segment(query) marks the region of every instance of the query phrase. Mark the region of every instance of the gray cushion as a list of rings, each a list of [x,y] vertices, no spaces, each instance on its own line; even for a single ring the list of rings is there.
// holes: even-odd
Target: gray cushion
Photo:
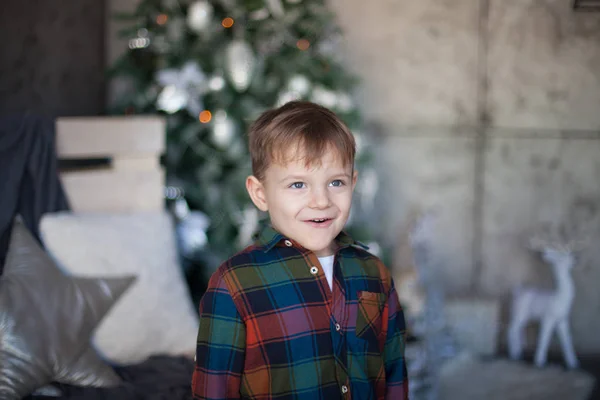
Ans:
[[[90,338],[96,326],[111,307],[136,278],[130,277],[105,279],[73,278],[66,275],[58,268],[26,228],[21,219],[17,218],[14,224],[8,253],[3,274],[0,278],[0,399],[20,399],[48,383],[53,381],[82,386],[113,386],[119,384],[120,380],[111,367],[104,362],[90,345]]]

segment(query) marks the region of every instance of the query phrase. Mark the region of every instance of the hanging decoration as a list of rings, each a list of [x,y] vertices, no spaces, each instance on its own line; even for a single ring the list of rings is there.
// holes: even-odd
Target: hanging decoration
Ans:
[[[232,141],[236,135],[237,132],[235,124],[228,114],[223,110],[219,110],[214,113],[213,121],[212,134],[212,140],[215,145],[221,149],[225,149],[230,146]]]
[[[225,51],[225,63],[227,76],[233,86],[238,92],[242,92],[246,90],[250,84],[256,65],[256,59],[251,47],[247,42],[241,39],[234,39],[227,47]]]
[[[203,108],[202,96],[206,90],[207,87],[205,75],[195,61],[189,61],[180,69],[173,68],[159,71],[156,76],[157,81],[163,88],[157,99],[157,107],[160,109],[172,114],[186,107],[191,116],[197,117]]]
[[[187,25],[193,32],[197,33],[201,33],[205,32],[210,25],[213,15],[214,10],[212,5],[207,1],[202,0],[200,1],[196,1],[189,6],[187,18]]]

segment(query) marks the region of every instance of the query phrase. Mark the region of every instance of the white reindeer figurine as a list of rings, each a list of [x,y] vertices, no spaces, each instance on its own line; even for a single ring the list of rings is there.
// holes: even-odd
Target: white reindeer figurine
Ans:
[[[530,242],[530,248],[541,251],[543,259],[551,265],[555,280],[556,287],[553,291],[531,288],[517,290],[514,294],[508,335],[509,355],[514,360],[521,359],[525,325],[532,320],[540,321],[540,328],[534,362],[536,366],[541,367],[546,364],[548,347],[554,330],[558,333],[565,362],[568,368],[573,369],[578,367],[579,363],[573,348],[569,324],[569,316],[575,294],[575,288],[570,274],[575,262],[574,250],[571,244],[564,246],[558,245],[533,238]]]

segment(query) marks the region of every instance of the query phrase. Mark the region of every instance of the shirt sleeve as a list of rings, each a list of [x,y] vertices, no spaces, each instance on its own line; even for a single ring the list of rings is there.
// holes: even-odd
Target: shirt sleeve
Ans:
[[[400,304],[393,280],[391,280],[391,287],[388,299],[388,329],[387,336],[384,348],[384,360],[386,375],[386,400],[408,400],[408,384],[407,369],[405,361],[405,351],[406,329],[404,314]]]
[[[197,344],[195,366],[192,379],[192,391],[194,399],[218,400],[227,399],[239,399],[241,379],[244,363],[246,335],[244,322],[239,313],[219,269],[210,279],[207,290],[201,299],[199,307],[200,317]]]

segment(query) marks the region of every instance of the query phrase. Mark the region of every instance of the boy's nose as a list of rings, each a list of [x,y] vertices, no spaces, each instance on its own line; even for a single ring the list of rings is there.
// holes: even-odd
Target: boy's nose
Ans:
[[[312,191],[311,202],[310,207],[315,208],[327,208],[329,205],[329,199],[328,195],[327,190],[318,189]]]

